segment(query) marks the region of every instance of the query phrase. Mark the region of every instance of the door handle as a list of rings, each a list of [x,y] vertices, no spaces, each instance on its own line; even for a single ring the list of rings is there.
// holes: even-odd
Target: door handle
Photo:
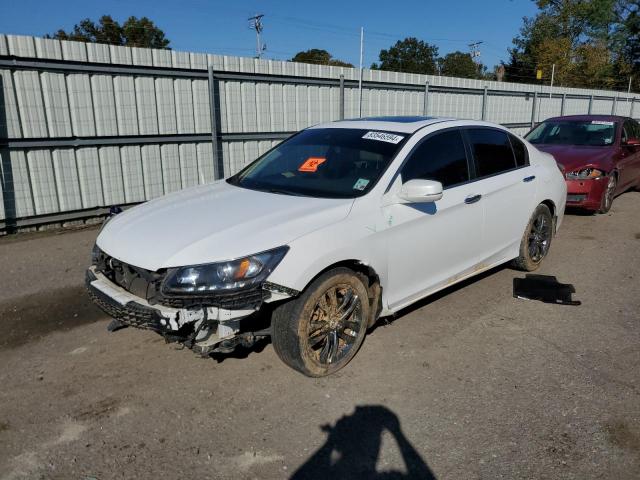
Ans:
[[[532,181],[537,177],[534,175],[526,177],[523,180],[523,182],[527,183]]]
[[[472,204],[477,202],[481,199],[482,195],[478,194],[474,195],[472,195],[466,198],[465,199],[465,203],[468,204]]]

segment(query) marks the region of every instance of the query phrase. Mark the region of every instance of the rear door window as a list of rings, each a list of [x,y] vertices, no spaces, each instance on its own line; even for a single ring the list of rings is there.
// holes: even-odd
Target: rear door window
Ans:
[[[640,133],[638,130],[638,123],[632,120],[626,120],[623,126],[622,137],[622,141],[624,144],[627,140],[632,139],[637,139]]]
[[[516,168],[516,164],[514,155],[508,135],[506,132],[489,128],[475,128],[466,130],[471,148],[474,158],[477,178],[482,178],[502,173]]]
[[[528,152],[526,147],[522,141],[518,139],[515,135],[509,134],[510,142],[515,156],[516,164],[519,168],[528,165],[529,165]]]
[[[425,179],[439,181],[445,188],[469,181],[469,172],[463,139],[460,130],[455,129],[435,134],[426,139],[415,148],[402,168],[401,175],[403,183],[413,179]]]

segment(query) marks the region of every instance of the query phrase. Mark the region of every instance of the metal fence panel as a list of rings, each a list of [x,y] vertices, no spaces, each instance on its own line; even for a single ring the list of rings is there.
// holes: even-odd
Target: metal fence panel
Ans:
[[[123,180],[125,197],[125,203],[143,202],[146,198],[143,172],[141,150],[140,146],[133,145],[131,146],[125,146],[121,147],[121,156]]]
[[[43,138],[48,136],[47,125],[38,72],[34,71],[17,71],[14,75],[17,102],[19,109],[19,117],[21,120],[22,131],[25,137]]]
[[[60,211],[78,210],[83,208],[82,203],[78,173],[74,149],[68,148],[66,149],[56,149],[52,151],[53,163],[53,167]]]
[[[173,134],[177,133],[175,96],[173,84],[174,80],[169,78],[157,78],[155,81],[155,89],[157,110],[158,122],[158,133],[163,134]]]
[[[180,173],[182,185],[182,188],[186,188],[198,185],[199,181],[197,156],[195,144],[190,143],[186,144],[182,144],[179,146],[180,166]]]
[[[48,72],[41,73],[42,91],[48,128],[48,132],[51,137],[72,137],[72,128],[65,77],[63,74]]]
[[[115,104],[115,96],[112,77],[107,75],[93,75],[91,78],[91,86],[93,103],[95,107],[94,111],[96,127],[96,134],[99,136],[118,136],[117,118]]]
[[[102,180],[101,176],[98,149],[94,147],[88,147],[86,148],[79,148],[76,152],[76,158],[82,203],[82,208],[86,209],[105,205],[102,188]]]
[[[140,135],[154,135],[158,134],[158,120],[156,104],[155,86],[153,78],[147,77],[137,77],[135,80],[135,89],[137,104],[137,114],[139,130]]]
[[[9,138],[21,138],[22,136],[15,88],[12,74],[10,70],[0,70],[0,140],[2,137]]]
[[[125,203],[125,199],[123,178],[122,165],[120,157],[120,148],[113,146],[104,146],[99,148],[100,173],[105,205],[117,205]]]
[[[141,147],[142,153],[142,163],[144,183],[146,198],[148,200],[164,195],[164,188],[162,176],[162,165],[159,145],[145,145]]]
[[[180,162],[178,144],[167,144],[161,146],[162,170],[163,185],[165,194],[175,191],[180,190],[182,187]]]
[[[32,189],[33,201],[36,215],[41,215],[60,211],[55,188],[55,182],[51,154],[49,150],[32,150],[27,153],[28,171],[30,184]]]
[[[515,133],[525,134],[531,124],[551,116],[593,113],[638,116],[637,95],[606,91],[507,83],[369,70],[364,69],[361,106],[357,69],[174,51],[146,49],[0,34],[0,156],[2,160],[0,227],[37,215],[45,215],[147,200],[175,190],[213,181],[216,169],[228,177],[294,132],[320,122],[362,116],[406,115],[433,115],[487,120],[508,125]]]
[[[195,133],[195,124],[193,111],[193,99],[191,85],[191,80],[187,79],[176,79],[174,82],[174,89],[176,116],[177,132],[181,134],[191,133]]]
[[[67,76],[67,87],[69,95],[69,101],[73,131],[74,135],[80,137],[90,137],[96,135],[95,120],[95,115],[91,92],[91,87],[89,75],[81,74],[71,74]]]
[[[118,130],[118,135],[138,135],[139,131],[138,124],[135,86],[133,77],[125,76],[116,76],[113,78],[114,86],[114,99],[116,110],[116,114]]]

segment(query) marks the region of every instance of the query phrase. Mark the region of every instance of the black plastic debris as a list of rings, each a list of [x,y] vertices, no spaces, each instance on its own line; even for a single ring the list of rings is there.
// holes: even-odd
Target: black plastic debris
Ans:
[[[109,212],[109,216],[114,216],[123,212],[122,208],[116,205],[115,206],[111,206]]]
[[[572,300],[572,296],[576,291],[573,285],[560,283],[555,276],[528,274],[523,278],[514,278],[513,283],[513,296],[516,298],[543,301],[541,302],[563,305],[572,305],[574,306],[581,305],[581,301],[576,300]]]
[[[108,332],[114,332],[121,329],[126,328],[129,326],[120,321],[113,318],[107,327]]]

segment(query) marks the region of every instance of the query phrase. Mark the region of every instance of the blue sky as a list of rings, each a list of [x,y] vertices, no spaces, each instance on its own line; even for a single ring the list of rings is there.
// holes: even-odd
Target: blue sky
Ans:
[[[120,22],[131,15],[149,17],[164,30],[173,49],[244,56],[252,56],[255,48],[255,33],[248,28],[247,18],[256,13],[264,13],[264,40],[268,47],[266,58],[289,59],[298,51],[313,48],[327,49],[335,57],[357,65],[359,54],[359,27],[365,27],[365,67],[377,60],[378,51],[407,36],[414,36],[437,45],[442,55],[455,50],[468,51],[468,43],[481,40],[482,61],[491,68],[501,60],[507,60],[507,49],[522,24],[522,17],[534,15],[537,9],[531,0],[469,0],[349,1],[325,0],[321,2],[284,0],[259,1],[255,0],[222,1],[210,0],[101,0],[4,0],[0,17],[0,32],[39,36],[62,28],[69,30],[82,18],[97,18],[103,14],[110,14]]]

